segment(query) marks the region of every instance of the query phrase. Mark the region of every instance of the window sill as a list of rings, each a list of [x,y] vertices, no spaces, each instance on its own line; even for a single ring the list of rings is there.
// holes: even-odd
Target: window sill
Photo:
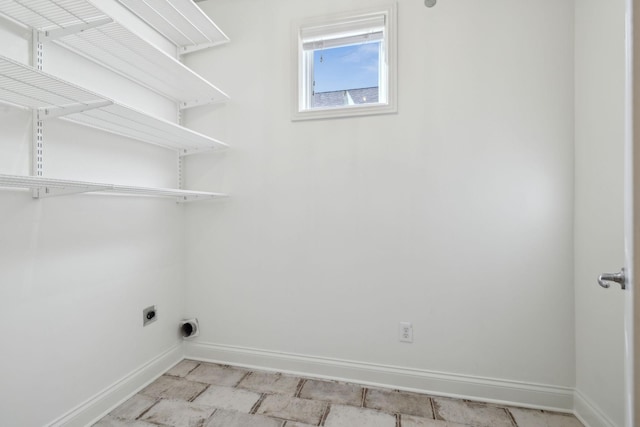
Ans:
[[[292,121],[316,120],[323,119],[343,118],[350,117],[376,115],[397,113],[397,106],[394,104],[376,104],[363,106],[364,105],[326,108],[318,108],[293,112],[292,117]]]

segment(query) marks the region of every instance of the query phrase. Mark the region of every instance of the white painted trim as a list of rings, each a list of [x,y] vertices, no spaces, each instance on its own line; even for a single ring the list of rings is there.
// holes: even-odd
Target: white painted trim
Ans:
[[[579,391],[577,388],[574,392],[574,412],[576,417],[587,427],[619,427],[608,417],[603,413],[595,403]]]
[[[634,73],[638,73],[634,49],[637,45],[634,34],[637,19],[634,14],[634,0],[625,0],[625,127],[624,150],[624,222],[625,266],[627,278],[627,289],[624,301],[624,324],[625,346],[624,350],[625,378],[624,404],[625,418],[625,427],[631,427],[635,425],[634,420],[640,417],[640,409],[634,407],[636,396],[636,371],[638,364],[635,358],[637,347],[637,327],[634,323],[636,312],[635,281],[638,264],[635,252],[638,244],[635,218],[638,214],[636,204],[637,172],[635,171],[639,166],[636,151],[634,147],[638,125],[634,123],[636,96],[634,87],[637,83]]]
[[[634,146],[639,139],[638,104],[640,93],[638,89],[640,72],[638,60],[638,55],[634,53],[637,48],[640,37],[638,26],[639,13],[636,0],[625,0],[625,57],[626,61],[625,74],[625,168],[624,189],[625,205],[624,209],[625,231],[625,266],[627,274],[627,295],[625,295],[624,323],[625,343],[625,427],[632,427],[640,422],[640,408],[639,401],[640,385],[638,369],[640,365],[637,359],[640,348],[640,338],[638,324],[639,312],[640,308],[638,294],[635,286],[637,273],[640,266],[640,259],[638,255],[640,244],[640,234],[638,230],[638,221],[640,214],[638,203],[638,199],[635,194],[640,182],[640,164],[637,150]]]
[[[122,378],[76,407],[49,424],[48,427],[56,427],[60,426],[69,427],[82,427],[93,424],[113,409],[121,404],[183,359],[183,349],[181,341],[156,357],[126,375]]]
[[[194,342],[185,342],[185,358],[202,361],[228,364],[262,370],[275,371],[305,376],[354,382],[366,385],[413,391],[435,395],[476,400],[493,403],[502,404],[572,413],[574,400],[573,388],[470,376],[429,371],[418,369],[297,354],[210,343]]]
[[[360,10],[304,19],[294,23],[292,27],[291,61],[292,85],[292,121],[297,121],[391,114],[398,112],[398,51],[397,0],[392,2],[370,7]],[[381,62],[380,73],[380,92],[384,91],[386,102],[329,108],[308,108],[309,88],[306,84],[313,75],[306,60],[300,32],[304,28],[329,25],[356,18],[379,14],[385,14],[385,37],[383,57],[379,58]]]
[[[587,427],[618,427],[587,397],[574,388],[438,372],[419,369],[298,354],[211,343],[185,342],[177,344],[138,368],[52,422],[46,427],[79,427],[93,424],[185,358],[200,361],[227,364],[259,370],[280,372],[302,376],[353,382],[370,386],[390,388],[461,399],[469,399],[499,404],[572,413]]]

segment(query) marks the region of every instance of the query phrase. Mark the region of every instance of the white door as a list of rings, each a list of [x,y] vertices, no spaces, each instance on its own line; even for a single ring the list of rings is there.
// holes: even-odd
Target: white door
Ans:
[[[574,275],[575,288],[576,384],[575,407],[577,415],[591,427],[603,427],[640,426],[640,422],[632,423],[630,368],[633,360],[629,329],[632,310],[630,284],[625,282],[626,290],[615,281],[605,281],[606,289],[598,284],[598,277],[603,273],[612,273],[602,278],[618,279],[617,273],[624,267],[628,276],[633,276],[632,248],[633,231],[627,218],[632,218],[630,201],[633,163],[629,154],[631,138],[629,114],[630,84],[627,49],[628,13],[633,0],[575,0],[575,7],[575,224],[574,228],[575,244]]]

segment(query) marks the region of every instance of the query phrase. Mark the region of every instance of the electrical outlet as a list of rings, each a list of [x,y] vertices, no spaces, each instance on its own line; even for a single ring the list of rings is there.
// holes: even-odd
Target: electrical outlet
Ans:
[[[412,343],[413,341],[413,331],[412,324],[409,322],[400,322],[399,327],[399,341],[404,342]]]
[[[150,322],[151,323],[158,319],[157,318],[157,310],[155,306],[155,305],[143,309],[143,326],[147,326]]]

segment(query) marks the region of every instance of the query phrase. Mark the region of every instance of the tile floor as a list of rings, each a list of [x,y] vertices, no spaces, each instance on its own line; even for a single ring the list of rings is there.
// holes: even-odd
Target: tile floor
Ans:
[[[581,423],[573,416],[563,414],[473,402],[384,389],[364,387],[354,384],[302,378],[281,374],[246,370],[228,366],[184,360],[94,425],[96,427],[151,427],[164,426],[187,427],[307,427],[314,426],[339,427],[582,427]]]

